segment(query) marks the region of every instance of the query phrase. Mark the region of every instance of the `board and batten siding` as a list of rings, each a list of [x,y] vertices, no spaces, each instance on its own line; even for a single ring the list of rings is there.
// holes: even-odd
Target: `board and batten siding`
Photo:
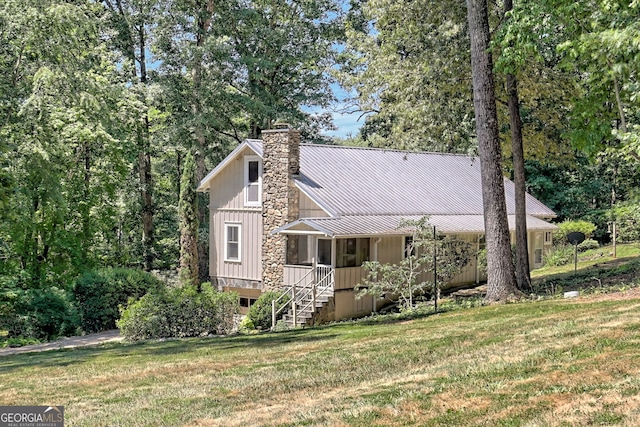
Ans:
[[[310,198],[300,191],[299,194],[299,214],[300,218],[309,218],[328,217],[329,215],[323,210],[312,200]]]
[[[404,236],[386,236],[381,238],[377,245],[377,261],[384,263],[398,263],[404,255]],[[487,277],[478,277],[476,272],[477,266],[476,252],[477,240],[477,235],[461,235],[456,237],[471,244],[471,253],[472,257],[469,263],[460,274],[456,275],[449,281],[448,286],[455,285],[473,283],[476,279],[483,280]],[[341,290],[352,289],[366,278],[366,271],[361,267],[354,267],[350,268],[337,268],[335,272],[335,286],[336,290]],[[433,282],[433,275],[429,272],[419,275],[419,281]],[[373,237],[371,240],[372,259],[375,259],[374,249],[377,238]]]
[[[261,247],[262,241],[262,212],[260,207],[244,207],[244,157],[256,155],[248,148],[233,160],[213,178],[210,184],[210,237],[209,276],[214,277],[223,277],[253,280],[261,280],[262,276]],[[225,249],[225,224],[239,224],[241,228],[240,255],[240,262],[225,261],[224,257]]]
[[[256,155],[250,149],[246,148],[236,159],[234,159],[216,175],[210,184],[210,206],[211,210],[222,208],[227,209],[237,209],[242,210],[249,209],[244,206],[244,157]]]
[[[212,214],[211,228],[210,275],[214,277],[225,277],[254,280],[261,280],[262,276],[261,247],[262,237],[262,220],[261,211],[235,210],[217,210]],[[240,253],[240,261],[225,261],[224,257],[225,231],[225,224],[239,224],[241,228]]]
[[[290,265],[284,265],[284,286],[290,286],[294,284],[298,284],[301,286],[310,286],[314,279],[314,275],[312,273],[312,267],[308,266]],[[300,281],[304,279],[304,283]]]

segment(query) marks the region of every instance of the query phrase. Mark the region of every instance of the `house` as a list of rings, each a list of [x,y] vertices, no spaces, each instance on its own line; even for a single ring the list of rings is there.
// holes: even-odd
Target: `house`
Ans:
[[[263,140],[245,140],[201,181],[198,190],[210,194],[210,252],[209,267],[212,283],[222,290],[238,292],[242,309],[248,308],[263,291],[281,289],[313,296],[313,304],[307,315],[335,320],[373,312],[379,302],[374,298],[356,298],[354,288],[364,277],[362,261],[398,262],[403,256],[407,235],[397,228],[402,219],[417,219],[428,214],[430,223],[442,234],[453,234],[481,249],[484,244],[484,223],[479,159],[470,156],[328,145],[301,144],[299,132],[287,128],[263,131]],[[541,267],[544,250],[552,243],[551,232],[557,227],[547,222],[556,214],[530,195],[526,195],[527,223],[532,268]],[[484,279],[474,259],[466,269],[452,280],[451,285],[478,282]],[[514,238],[515,223],[514,184],[505,178],[505,191],[510,229]]]

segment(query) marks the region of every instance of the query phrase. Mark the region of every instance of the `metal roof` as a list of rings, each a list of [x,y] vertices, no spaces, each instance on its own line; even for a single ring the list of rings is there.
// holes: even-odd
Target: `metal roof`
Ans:
[[[399,227],[402,220],[417,220],[422,217],[418,215],[403,216],[397,215],[366,215],[362,216],[349,216],[321,218],[303,218],[288,224],[273,231],[273,233],[292,234],[308,234],[312,231],[328,236],[356,236],[393,235],[404,235],[408,232]],[[428,223],[432,226],[436,226],[437,231],[444,234],[484,234],[484,215],[434,215],[428,217]],[[554,230],[558,227],[534,216],[527,216],[527,230],[534,231]],[[509,229],[515,232],[515,215],[508,215]]]
[[[330,235],[397,233],[397,226],[401,218],[416,219],[425,215],[430,217],[430,221],[444,232],[484,232],[480,158],[462,155],[312,144],[300,144],[300,174],[296,179],[296,186],[335,219],[303,219],[289,225],[307,223],[315,230]],[[526,199],[529,229],[554,229],[550,224],[535,218],[552,218],[556,216],[554,212],[528,193]],[[259,156],[263,154],[262,140],[246,140],[200,182],[199,191],[206,191],[210,180],[232,160],[248,148]],[[513,224],[515,190],[513,182],[505,178],[505,195],[511,229]]]
[[[329,209],[334,216],[357,215],[465,215],[483,214],[480,162],[478,158],[459,155],[319,145],[301,144],[301,174],[296,183],[307,195]],[[555,217],[555,213],[531,196],[527,194],[527,214],[541,217]],[[513,183],[505,178],[505,191],[508,213],[515,213],[514,195],[515,191]]]
[[[300,175],[295,184],[313,200],[328,211],[331,216],[356,215],[464,215],[483,214],[480,158],[460,155],[313,144],[300,144]],[[557,215],[533,196],[526,194],[527,214],[539,217],[551,218]],[[515,190],[513,182],[505,178],[505,194],[508,214],[515,214]],[[262,140],[247,140],[233,152],[239,152],[244,145],[249,146],[257,155],[262,156]],[[207,182],[220,165],[202,181]]]

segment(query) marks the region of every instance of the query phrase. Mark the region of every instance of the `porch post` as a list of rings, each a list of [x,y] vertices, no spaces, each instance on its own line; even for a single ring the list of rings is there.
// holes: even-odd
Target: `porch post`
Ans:
[[[316,302],[316,298],[317,278],[317,271],[316,258],[312,256],[312,260],[313,276],[314,278],[312,282],[312,307],[315,312]]]
[[[297,309],[296,292],[296,288],[295,283],[292,288],[292,302],[293,320],[293,324],[294,328],[297,327]]]

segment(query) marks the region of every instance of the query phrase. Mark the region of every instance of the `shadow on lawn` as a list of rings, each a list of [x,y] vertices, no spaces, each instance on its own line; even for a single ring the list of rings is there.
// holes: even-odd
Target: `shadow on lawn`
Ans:
[[[23,368],[34,367],[44,368],[51,367],[65,367],[89,362],[98,357],[107,359],[131,356],[152,356],[159,357],[183,354],[193,352],[202,352],[213,353],[249,347],[258,347],[271,348],[293,343],[305,343],[331,340],[338,334],[314,334],[312,329],[294,330],[256,335],[212,336],[214,337],[171,339],[142,341],[133,343],[129,342],[122,342],[106,343],[98,346],[69,348],[2,356],[0,360],[0,374]]]

